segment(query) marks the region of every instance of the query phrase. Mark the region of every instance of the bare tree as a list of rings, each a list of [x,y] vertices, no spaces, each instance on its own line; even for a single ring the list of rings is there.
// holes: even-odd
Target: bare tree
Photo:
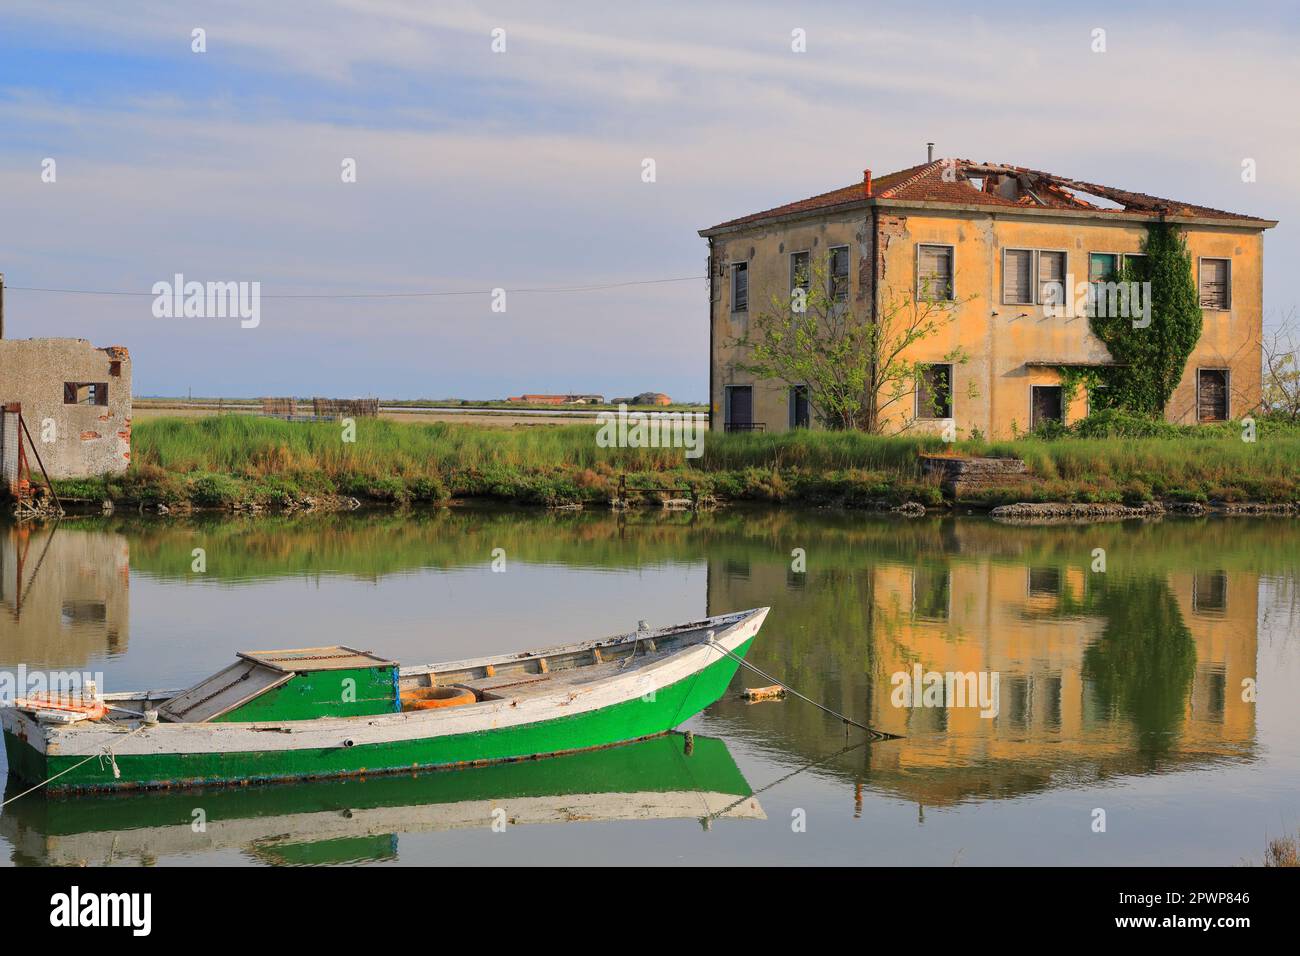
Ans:
[[[1293,422],[1300,421],[1300,334],[1296,326],[1296,313],[1293,308],[1262,342],[1263,360],[1263,408],[1267,412],[1284,417]]]

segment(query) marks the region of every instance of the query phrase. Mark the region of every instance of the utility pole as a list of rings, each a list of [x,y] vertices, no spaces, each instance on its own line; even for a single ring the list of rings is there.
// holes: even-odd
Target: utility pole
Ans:
[[[0,272],[0,339],[4,338],[4,274]]]

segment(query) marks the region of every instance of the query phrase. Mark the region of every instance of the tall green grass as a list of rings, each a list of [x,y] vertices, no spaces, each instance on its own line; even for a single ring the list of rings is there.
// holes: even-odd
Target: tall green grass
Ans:
[[[1178,437],[1021,439],[1007,442],[963,442],[948,446],[936,437],[880,437],[857,433],[810,431],[705,435],[703,457],[688,460],[681,448],[601,448],[596,443],[596,425],[499,427],[357,419],[355,442],[344,442],[341,424],[288,422],[248,415],[145,420],[134,428],[132,472],[91,494],[221,504],[251,498],[273,502],[303,494],[338,492],[394,501],[476,495],[549,503],[607,498],[623,473],[649,486],[691,483],[724,496],[773,500],[937,500],[937,488],[921,475],[920,453],[1011,456],[1025,459],[1030,474],[1025,481],[989,493],[989,504],[1009,500],[1149,500],[1154,497],[1272,501],[1300,500],[1300,432],[1263,433],[1257,442],[1245,443],[1232,430]]]

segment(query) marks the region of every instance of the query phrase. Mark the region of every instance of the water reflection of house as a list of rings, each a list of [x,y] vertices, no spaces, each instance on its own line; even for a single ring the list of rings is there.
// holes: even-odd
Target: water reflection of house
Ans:
[[[936,556],[930,561],[882,563],[849,574],[843,569],[793,576],[785,563],[747,563],[742,575],[724,559],[713,561],[709,578],[709,609],[774,605],[765,633],[781,637],[785,647],[755,645],[754,660],[777,673],[798,672],[833,707],[905,739],[869,749],[862,772],[866,783],[932,806],[977,796],[1022,793],[1080,780],[1250,755],[1254,737],[1254,705],[1242,699],[1242,679],[1255,677],[1258,574],[1243,572],[1153,572],[1145,578],[1095,574],[1086,567],[1026,565],[984,558]],[[981,718],[979,707],[898,708],[891,702],[891,676],[919,664],[924,672],[998,672],[1000,695],[998,716]],[[813,754],[836,749],[843,740],[827,738],[824,718],[783,707],[783,732]],[[832,648],[819,645],[818,621],[840,630],[853,614],[859,630]]]
[[[101,656],[125,651],[129,630],[129,546],[126,538],[118,534],[28,525],[0,525],[0,662],[13,666],[21,663],[33,667],[80,667]]]

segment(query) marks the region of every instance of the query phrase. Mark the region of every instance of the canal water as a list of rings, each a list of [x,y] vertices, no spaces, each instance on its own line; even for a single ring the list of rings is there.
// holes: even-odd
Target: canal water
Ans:
[[[12,864],[394,864],[499,863],[1029,865],[1260,864],[1268,840],[1300,829],[1300,523],[1251,519],[1193,519],[1056,527],[1009,526],[978,517],[906,519],[789,510],[683,515],[456,510],[240,519],[73,518],[55,527],[0,525],[0,670],[99,672],[107,691],[187,686],[229,664],[238,650],[345,643],[414,664],[515,651],[759,606],[773,608],[750,660],[833,709],[901,738],[877,743],[798,699],[746,704],[737,692],[766,682],[742,670],[726,697],[684,726],[696,735],[689,753],[680,736],[552,760],[440,773],[214,791],[60,799],[26,796],[0,811],[0,860]],[[8,798],[22,790],[0,762]]]

